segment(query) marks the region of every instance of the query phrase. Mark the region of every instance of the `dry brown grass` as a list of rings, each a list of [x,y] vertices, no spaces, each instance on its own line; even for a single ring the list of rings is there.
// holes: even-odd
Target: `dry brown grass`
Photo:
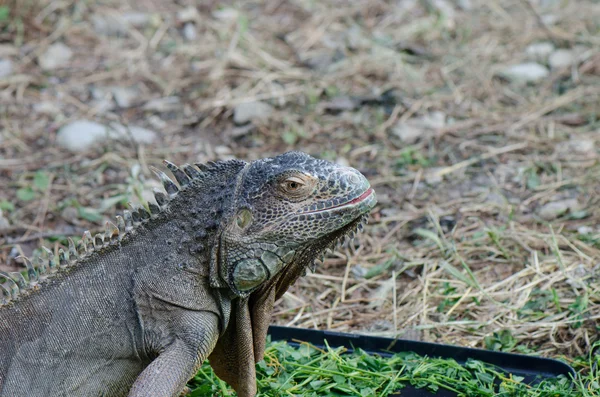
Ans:
[[[369,177],[381,200],[365,232],[354,243],[331,254],[317,272],[301,280],[277,306],[276,323],[401,336],[461,345],[537,352],[545,356],[581,356],[598,339],[600,256],[599,202],[600,6],[592,1],[560,2],[546,9],[537,1],[471,1],[470,11],[453,5],[450,13],[436,7],[437,1],[365,2],[258,1],[221,6],[206,3],[193,18],[199,38],[189,43],[182,38],[177,12],[185,7],[174,2],[148,1],[140,2],[52,2],[20,12],[19,17],[4,24],[0,54],[14,60],[15,73],[0,81],[0,201],[10,225],[0,233],[1,262],[11,263],[16,242],[26,254],[43,243],[53,245],[85,228],[97,229],[129,200],[140,200],[154,183],[147,168],[165,158],[178,163],[236,157],[255,159],[294,149],[353,165]],[[56,131],[67,122],[82,118],[146,126],[161,134],[157,145],[143,147],[130,143],[109,143],[86,153],[70,154],[55,144]],[[581,55],[573,66],[552,72],[542,83],[532,86],[515,86],[494,77],[505,66],[524,61],[524,47],[539,40],[552,40],[557,47],[576,48]],[[112,38],[96,34],[91,23],[92,15],[116,15],[137,8],[152,14],[147,24]],[[434,111],[444,112],[447,121],[409,146],[391,132],[398,123],[418,119]],[[140,92],[134,106],[103,111],[91,98],[92,87],[135,86]],[[234,106],[257,99],[272,104],[276,110],[268,122],[239,127],[231,121]],[[54,42],[64,42],[76,53],[69,67],[51,72],[41,72],[36,59]],[[575,198],[580,208],[548,222],[538,216],[545,203]],[[34,192],[34,200],[22,201],[16,192],[27,188],[40,170],[50,177],[49,189]],[[160,112],[143,110],[148,100],[177,95],[181,104]],[[580,150],[576,142],[592,142],[592,150]]]

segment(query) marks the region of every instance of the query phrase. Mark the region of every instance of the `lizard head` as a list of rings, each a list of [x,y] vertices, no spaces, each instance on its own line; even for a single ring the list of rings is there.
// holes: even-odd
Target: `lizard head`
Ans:
[[[295,268],[310,266],[329,247],[335,244],[358,229],[376,203],[375,194],[366,178],[357,170],[314,158],[301,152],[289,152],[277,157],[255,161],[248,164],[237,180],[234,209],[221,237],[220,262],[220,276],[239,297],[247,296],[264,283],[293,264]]]

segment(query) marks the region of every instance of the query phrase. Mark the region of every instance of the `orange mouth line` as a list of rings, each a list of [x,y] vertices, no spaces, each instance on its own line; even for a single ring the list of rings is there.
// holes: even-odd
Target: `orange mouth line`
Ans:
[[[362,201],[366,199],[373,191],[373,190],[374,189],[370,188],[358,197],[345,204],[339,205],[338,207],[341,206],[345,205],[354,204]],[[332,208],[336,208],[336,207],[332,207]]]
[[[350,201],[340,204],[335,206],[313,211],[305,212],[302,214],[312,214],[339,208],[359,203],[363,201],[369,197],[373,192],[373,188],[368,188],[364,193]]]

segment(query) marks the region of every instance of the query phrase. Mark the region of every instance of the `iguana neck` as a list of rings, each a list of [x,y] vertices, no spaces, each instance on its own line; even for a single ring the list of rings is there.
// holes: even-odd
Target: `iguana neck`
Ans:
[[[61,249],[57,258],[54,252],[45,248],[43,257],[37,257],[33,265],[29,259],[23,258],[28,270],[28,281],[19,273],[0,275],[0,280],[4,277],[11,286],[10,290],[0,284],[0,306],[24,299],[48,289],[44,284],[39,288],[34,288],[40,281],[61,279],[73,271],[95,266],[106,257],[121,254],[125,246],[135,246],[145,252],[178,254],[190,258],[188,270],[208,276],[211,268],[217,265],[211,263],[213,248],[218,245],[219,235],[222,223],[232,209],[234,193],[238,176],[247,163],[239,160],[233,160],[224,162],[197,165],[200,170],[185,165],[183,170],[167,163],[180,185],[179,187],[163,173],[158,171],[169,197],[159,191],[156,195],[157,204],[148,203],[149,212],[144,207],[125,212],[122,217],[117,217],[117,226],[107,222],[105,232],[92,236],[87,230],[77,246],[69,239],[69,251]],[[137,261],[138,265],[145,266],[149,262]]]
[[[219,244],[220,234],[234,207],[234,200],[237,182],[246,163],[239,161],[234,161],[226,166],[215,170],[205,169],[203,178],[193,179],[175,195],[168,204],[154,219],[150,219],[144,224],[140,225],[150,231],[167,223],[172,226],[169,230],[177,230],[172,236],[165,236],[166,247],[172,247],[182,253],[186,252],[197,260],[198,265],[202,267],[203,272],[207,270],[207,266],[216,267],[217,263],[211,263],[212,259],[218,261],[218,258],[213,258],[213,252]]]

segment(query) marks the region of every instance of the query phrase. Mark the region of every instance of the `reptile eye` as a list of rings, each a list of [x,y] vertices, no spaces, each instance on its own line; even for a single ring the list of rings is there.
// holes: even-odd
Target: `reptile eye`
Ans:
[[[289,177],[291,178],[286,179],[282,184],[283,189],[286,191],[291,193],[296,192],[303,188],[305,185],[304,181],[303,181],[299,178],[293,177]]]
[[[291,175],[287,174],[278,181],[278,186],[277,186],[279,194],[283,196],[287,200],[297,201],[302,200],[309,196],[313,191],[318,179],[300,172],[296,172]]]

